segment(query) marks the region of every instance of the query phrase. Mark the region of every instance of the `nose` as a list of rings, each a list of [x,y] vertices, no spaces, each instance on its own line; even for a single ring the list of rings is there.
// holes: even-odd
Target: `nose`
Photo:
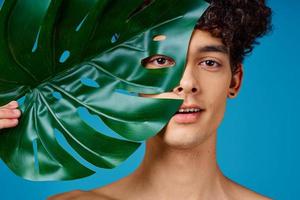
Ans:
[[[182,77],[180,81],[180,82],[179,86],[175,87],[173,90],[176,94],[180,96],[183,95],[189,94],[193,94],[193,95],[198,93],[199,91],[199,84],[197,79],[197,75],[198,74],[194,73],[192,69],[188,67],[187,66]]]

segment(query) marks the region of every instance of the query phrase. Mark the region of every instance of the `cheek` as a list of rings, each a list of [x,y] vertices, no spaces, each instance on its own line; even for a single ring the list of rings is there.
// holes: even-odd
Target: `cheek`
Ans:
[[[220,78],[214,81],[209,82],[211,83],[206,89],[206,97],[208,110],[210,110],[210,120],[212,120],[215,125],[213,126],[218,126],[221,121],[223,118],[225,110],[228,90],[230,84],[230,80],[229,79],[225,77],[226,78]]]
[[[226,95],[225,95],[222,93],[219,94],[214,97],[216,98],[212,100],[209,106],[212,112],[211,112],[213,116],[212,117],[218,121],[220,121],[223,117],[225,111],[226,103]]]
[[[223,103],[221,102],[225,103],[227,97],[227,93],[230,86],[231,78],[231,74],[227,69],[224,73],[214,74],[206,74],[206,76],[202,76],[201,80],[201,84],[203,87],[203,93],[206,97],[209,103],[213,105],[218,105]]]

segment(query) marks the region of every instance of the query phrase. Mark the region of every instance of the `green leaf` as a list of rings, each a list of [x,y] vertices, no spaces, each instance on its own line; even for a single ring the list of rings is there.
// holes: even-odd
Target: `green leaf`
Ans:
[[[142,0],[84,0],[6,0],[0,12],[0,106],[25,96],[25,101],[20,107],[22,114],[19,124],[16,128],[1,130],[0,139],[0,157],[15,174],[30,180],[63,180],[81,178],[95,173],[79,162],[60,145],[55,132],[59,131],[70,145],[83,159],[101,168],[114,168],[125,160],[140,146],[141,142],[158,133],[166,124],[182,104],[182,100],[142,98],[138,94],[156,94],[169,91],[177,85],[183,73],[189,40],[196,22],[208,5],[202,0],[173,0],[153,0],[144,5]],[[115,138],[92,128],[80,117],[79,108],[85,108],[92,114],[100,117],[107,127],[119,134],[121,138]],[[172,58],[177,63],[173,67],[158,69],[146,69],[142,64],[143,59],[156,54],[165,55]],[[165,35],[167,40],[154,42],[153,38],[158,35]]]

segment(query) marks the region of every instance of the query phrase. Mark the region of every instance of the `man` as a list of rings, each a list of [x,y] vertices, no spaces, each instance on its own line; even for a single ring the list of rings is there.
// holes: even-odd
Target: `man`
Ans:
[[[217,129],[223,118],[227,99],[236,97],[240,89],[243,76],[243,68],[242,63],[245,55],[252,51],[256,38],[264,35],[270,28],[271,11],[265,4],[264,0],[214,0],[196,26],[190,41],[187,57],[187,62],[185,70],[179,85],[171,91],[156,95],[140,95],[151,98],[180,98],[185,100],[182,105],[163,130],[154,137],[148,140],[146,144],[146,151],[144,159],[140,166],[133,174],[107,186],[87,192],[75,191],[55,196],[49,199],[128,199],[132,200],[139,199],[192,199],[254,199],[269,199],[241,186],[224,176],[220,170],[216,160],[216,145]],[[6,128],[16,126],[20,115],[15,101],[0,108],[0,128]],[[143,65],[147,68],[173,67],[174,63],[172,59],[164,56],[156,55],[147,60]]]

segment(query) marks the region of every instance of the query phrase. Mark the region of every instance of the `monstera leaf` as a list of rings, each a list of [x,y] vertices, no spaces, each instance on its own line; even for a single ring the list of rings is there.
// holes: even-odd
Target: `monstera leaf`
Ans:
[[[1,8],[0,17],[0,106],[15,99],[26,98],[20,107],[22,114],[19,124],[16,128],[1,130],[0,139],[0,156],[10,169],[18,175],[30,180],[63,180],[81,178],[95,173],[79,162],[60,145],[56,132],[61,133],[68,143],[83,159],[101,168],[113,168],[129,157],[140,145],[140,141],[145,140],[159,132],[181,105],[183,100],[143,98],[137,94],[156,94],[169,91],[178,84],[184,68],[189,40],[195,24],[208,5],[201,0],[160,0],[154,1],[128,0],[6,0]],[[90,114],[99,116],[106,126],[117,133],[121,137],[113,137],[95,130],[81,118],[79,112],[84,107]],[[143,66],[143,60],[154,55],[165,55],[176,61],[173,67],[157,69],[148,69]],[[164,40],[156,40],[157,36],[164,36]]]

